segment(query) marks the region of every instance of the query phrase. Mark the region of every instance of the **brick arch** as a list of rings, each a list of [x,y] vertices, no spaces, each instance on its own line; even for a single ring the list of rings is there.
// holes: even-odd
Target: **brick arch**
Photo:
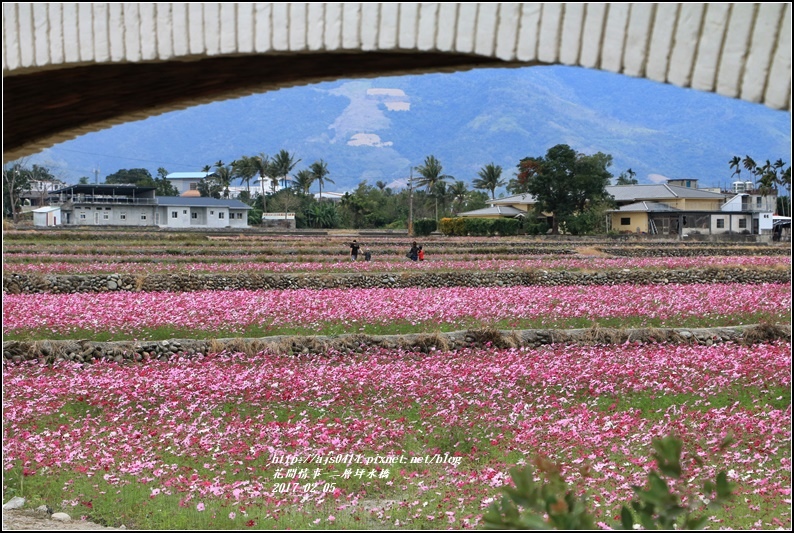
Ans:
[[[4,162],[91,131],[177,109],[273,89],[341,78],[456,71],[486,66],[568,65],[599,69],[714,93],[791,111],[791,12],[790,3],[730,4],[433,3],[158,3],[142,4],[100,3],[3,3]]]

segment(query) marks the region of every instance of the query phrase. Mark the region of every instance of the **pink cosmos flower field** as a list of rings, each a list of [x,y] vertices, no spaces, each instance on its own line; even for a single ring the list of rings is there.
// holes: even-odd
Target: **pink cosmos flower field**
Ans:
[[[118,333],[132,336],[159,327],[182,328],[186,330],[245,332],[247,328],[308,328],[316,333],[324,324],[339,323],[355,332],[366,324],[412,323],[459,324],[468,320],[489,323],[497,321],[531,319],[551,321],[571,317],[590,319],[632,317],[673,321],[688,317],[709,317],[715,320],[726,317],[747,317],[764,312],[777,319],[787,316],[791,307],[791,284],[738,284],[728,284],[573,286],[543,287],[535,286],[519,287],[363,289],[240,291],[205,291],[186,293],[151,292],[118,292],[95,294],[37,294],[5,295],[3,309],[3,335],[34,331],[67,334],[75,330]]]
[[[561,465],[565,477],[587,495],[601,524],[616,524],[618,509],[632,497],[632,484],[642,484],[650,467],[650,439],[674,433],[684,441],[684,465],[688,479],[710,478],[723,469],[735,486],[736,500],[713,519],[710,527],[790,528],[791,474],[790,342],[745,347],[731,344],[691,345],[550,346],[540,349],[486,349],[418,354],[397,350],[366,350],[361,354],[326,353],[299,358],[262,353],[252,356],[222,353],[196,359],[123,366],[112,363],[5,366],[4,370],[3,447],[4,487],[55,487],[58,502],[92,517],[106,517],[108,501],[123,499],[137,504],[107,519],[144,529],[163,514],[184,516],[188,527],[218,528],[477,528],[485,507],[498,496],[510,467],[542,456]],[[729,434],[736,440],[725,452],[718,452],[718,444]]]
[[[133,256],[38,254],[17,254],[9,256],[13,261],[7,261],[3,268],[9,273],[32,274],[85,274],[122,273],[131,275],[187,272],[256,272],[260,273],[327,272],[401,272],[409,265],[411,270],[432,271],[491,271],[558,270],[670,269],[715,268],[762,268],[791,267],[791,258],[787,256],[739,256],[618,258],[596,257],[580,258],[552,256],[536,256],[528,258],[507,258],[495,259],[485,256],[479,257],[470,255],[465,259],[449,255],[431,255],[422,263],[410,263],[403,258],[376,256],[372,262],[342,260],[319,256],[314,259],[279,261],[253,261],[247,256],[223,255],[215,257],[199,257],[181,258],[165,254],[144,254]]]

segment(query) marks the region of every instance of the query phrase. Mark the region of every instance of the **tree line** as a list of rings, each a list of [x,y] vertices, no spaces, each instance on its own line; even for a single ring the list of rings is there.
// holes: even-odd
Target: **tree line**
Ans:
[[[613,162],[611,155],[600,152],[593,154],[578,153],[565,143],[549,148],[545,155],[525,157],[518,162],[513,179],[504,179],[502,167],[493,163],[482,166],[470,185],[444,172],[441,162],[433,155],[427,155],[422,164],[412,167],[407,189],[393,190],[383,181],[377,181],[374,186],[362,181],[356,189],[345,194],[337,204],[322,197],[324,187],[334,183],[327,163],[321,159],[300,170],[294,171],[302,159],[283,149],[271,157],[264,153],[241,157],[227,164],[220,160],[201,169],[205,175],[198,185],[198,192],[204,197],[229,198],[231,184],[237,181],[247,186],[238,198],[252,207],[249,213],[249,224],[258,225],[264,212],[295,211],[297,228],[407,228],[411,219],[438,219],[458,213],[487,207],[488,201],[496,199],[496,190],[504,186],[509,194],[530,194],[534,196],[537,220],[549,219],[551,233],[558,233],[561,229],[574,234],[596,233],[603,230],[604,213],[615,206],[605,189],[615,177],[608,170]],[[738,179],[743,169],[749,172],[758,191],[765,195],[781,186],[788,190],[788,197],[778,198],[778,213],[790,214],[791,169],[781,160],[759,164],[749,156],[732,158],[728,164]],[[36,164],[29,168],[23,161],[4,166],[3,185],[5,216],[16,216],[21,195],[37,180],[55,179],[49,170]],[[145,168],[123,169],[107,176],[104,183],[155,187],[157,196],[174,196],[179,193],[166,177],[169,172],[161,166],[154,177]],[[616,176],[616,185],[638,184],[635,172],[630,168]],[[259,177],[260,187],[252,192],[251,181]],[[309,192],[316,183],[319,193],[317,199]],[[89,178],[82,177],[78,183],[89,184]]]

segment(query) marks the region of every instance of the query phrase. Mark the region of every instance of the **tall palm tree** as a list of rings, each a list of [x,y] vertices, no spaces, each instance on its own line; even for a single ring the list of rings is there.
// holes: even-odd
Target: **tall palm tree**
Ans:
[[[417,187],[426,187],[427,192],[431,193],[438,183],[448,179],[453,179],[452,176],[442,174],[442,166],[435,156],[431,155],[426,157],[423,165],[415,167],[420,176],[416,182]],[[435,201],[435,212],[436,222],[438,222],[438,199],[436,196]]]
[[[315,181],[317,181],[319,186],[319,199],[322,200],[322,189],[325,182],[334,183],[334,181],[327,177],[329,173],[326,161],[325,163],[322,159],[315,162],[310,165],[310,171]]]
[[[758,170],[758,166],[756,162],[748,155],[742,161],[743,165],[746,170],[750,171],[753,176],[753,188],[756,188],[756,178]]]
[[[215,166],[216,168],[214,175],[216,176],[220,184],[223,189],[223,194],[224,198],[229,198],[230,193],[229,189],[233,176],[232,167],[229,165],[224,165],[222,161],[218,161]]]
[[[250,181],[257,173],[257,169],[255,168],[251,157],[247,156],[242,156],[240,159],[236,160],[232,163],[232,169],[234,176],[240,179],[246,184],[249,199],[250,197]]]
[[[273,177],[284,179],[284,186],[286,186],[286,179],[289,174],[301,160],[299,159],[295,160],[295,157],[286,150],[282,149],[273,158],[271,162],[271,168],[273,173]]]
[[[270,168],[270,162],[269,157],[263,152],[255,156],[249,157],[249,162],[252,168],[260,178],[261,194],[263,201],[263,210],[264,208],[264,198],[265,194],[264,183],[265,178],[269,176]]]
[[[501,178],[502,167],[491,163],[481,169],[478,173],[479,178],[475,179],[472,184],[475,189],[491,191],[492,200],[495,199],[495,189],[505,185],[505,180]]]
[[[729,167],[734,170],[731,177],[736,176],[737,180],[740,179],[741,169],[741,158],[735,155],[729,162]]]
[[[314,177],[310,170],[304,169],[298,172],[297,172],[295,176],[297,188],[304,194],[308,194],[311,186],[314,181]]]
[[[449,188],[449,192],[453,199],[453,206],[460,210],[465,202],[469,191],[464,181],[456,180]]]

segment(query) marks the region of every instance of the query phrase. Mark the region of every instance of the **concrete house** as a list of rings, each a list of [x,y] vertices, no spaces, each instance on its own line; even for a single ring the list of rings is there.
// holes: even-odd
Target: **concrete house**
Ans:
[[[154,187],[139,187],[131,185],[102,185],[74,185],[54,191],[51,197],[51,205],[59,208],[62,213],[60,225],[69,226],[154,226],[165,228],[248,228],[248,211],[252,208],[236,199],[219,199],[200,197],[156,197]]]

